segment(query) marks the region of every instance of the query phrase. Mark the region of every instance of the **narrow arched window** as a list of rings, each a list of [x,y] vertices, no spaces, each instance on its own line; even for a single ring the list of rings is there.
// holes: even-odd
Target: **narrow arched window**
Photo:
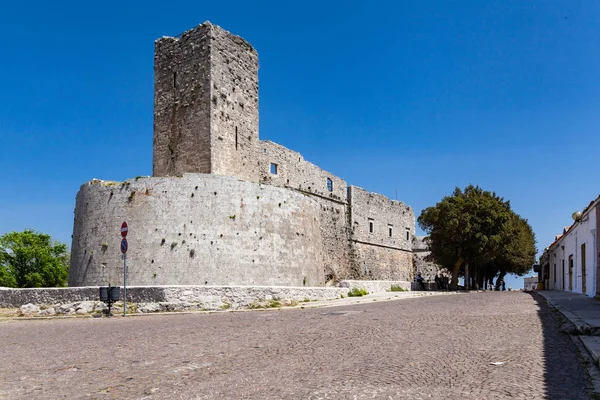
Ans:
[[[333,183],[331,179],[329,178],[327,178],[327,190],[331,192],[333,191]]]

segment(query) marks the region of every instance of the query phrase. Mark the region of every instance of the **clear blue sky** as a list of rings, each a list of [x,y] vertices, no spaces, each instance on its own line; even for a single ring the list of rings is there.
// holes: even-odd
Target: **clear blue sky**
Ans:
[[[133,2],[34,1],[5,3],[0,14],[0,171],[0,233],[32,227],[70,245],[75,197],[80,185],[92,179],[123,180],[140,175],[151,175],[153,122],[153,40],[178,34],[208,20],[248,40],[259,52],[260,136],[300,152],[306,159],[358,186],[404,201],[419,213],[459,187],[475,183],[510,200],[515,211],[531,221],[541,250],[571,221],[571,212],[583,209],[600,191],[598,183],[600,138],[600,2],[594,0],[404,1],[367,1],[229,2],[190,1],[168,2],[145,1]]]

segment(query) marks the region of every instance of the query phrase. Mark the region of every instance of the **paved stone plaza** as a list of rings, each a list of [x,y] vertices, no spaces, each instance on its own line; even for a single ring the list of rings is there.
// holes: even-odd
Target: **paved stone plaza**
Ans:
[[[325,308],[204,314],[160,315],[105,319],[14,320],[0,323],[0,399],[12,399],[236,399],[588,399],[592,388],[572,338],[558,330],[558,316],[546,306],[542,298],[519,292],[496,292],[435,296]],[[501,367],[490,364],[503,361]]]

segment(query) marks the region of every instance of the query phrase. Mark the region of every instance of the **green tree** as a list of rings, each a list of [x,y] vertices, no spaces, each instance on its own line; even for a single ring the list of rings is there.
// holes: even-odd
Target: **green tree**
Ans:
[[[502,249],[491,262],[484,267],[486,271],[486,276],[491,277],[498,276],[498,279],[503,279],[507,273],[513,273],[520,276],[528,273],[535,261],[535,257],[537,250],[535,246],[536,242],[535,236],[532,229],[527,220],[514,213],[512,213],[507,223],[505,224],[503,232]]]
[[[468,265],[472,276],[478,277],[481,282],[483,276],[491,278],[502,271],[507,272],[523,273],[530,268],[534,261],[531,256],[535,257],[535,239],[528,223],[511,210],[510,203],[492,192],[486,191],[476,186],[470,185],[463,190],[456,188],[451,196],[446,196],[434,206],[424,209],[418,219],[419,226],[428,234],[427,242],[431,251],[430,260],[452,271],[452,286],[456,287],[459,275],[464,274],[465,265]]]
[[[29,230],[21,232],[12,232],[0,236],[0,286],[24,288],[37,287],[59,287],[66,286],[68,277],[69,265],[69,256],[66,245],[52,240],[49,235]]]

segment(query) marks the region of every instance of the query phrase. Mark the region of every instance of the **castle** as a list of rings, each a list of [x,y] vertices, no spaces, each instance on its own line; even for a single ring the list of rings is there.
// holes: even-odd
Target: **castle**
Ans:
[[[139,177],[122,182],[93,180],[81,186],[76,199],[69,286],[122,284],[123,266],[119,258],[120,228],[122,221],[128,222],[127,284],[132,285],[244,285],[321,286],[342,279],[413,281],[414,275],[412,242],[415,237],[415,218],[413,210],[403,203],[357,187],[307,161],[298,153],[272,142],[258,139],[258,54],[248,42],[207,21],[177,37],[163,37],[155,42],[155,68],[153,177]]]

